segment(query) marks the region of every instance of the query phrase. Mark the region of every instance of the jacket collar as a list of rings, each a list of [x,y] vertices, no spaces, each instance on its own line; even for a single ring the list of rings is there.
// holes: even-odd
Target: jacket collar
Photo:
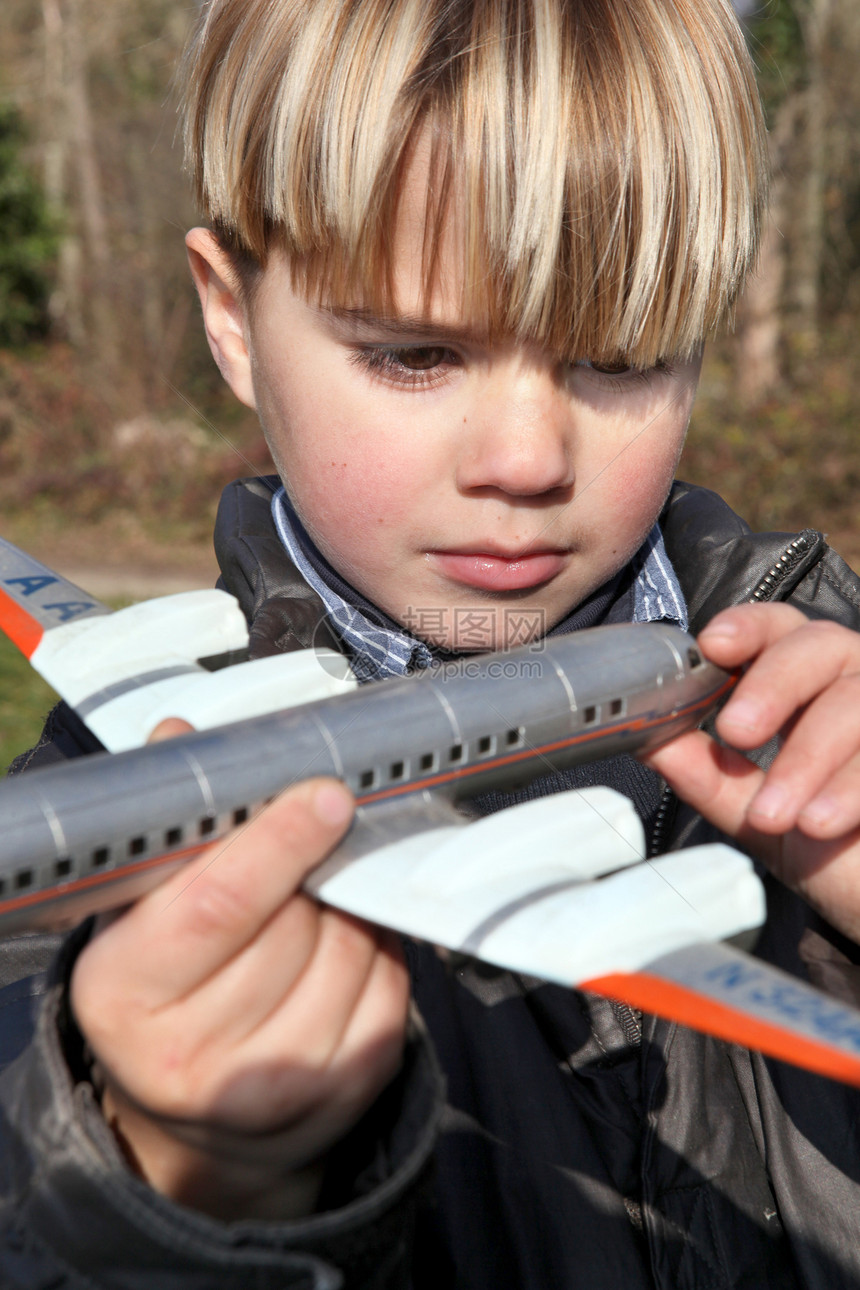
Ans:
[[[821,533],[808,528],[799,533],[755,533],[711,490],[678,481],[674,484],[660,518],[666,548],[687,602],[691,631],[696,634],[721,609],[753,599],[787,599],[828,549]],[[215,548],[222,574],[219,584],[237,597],[250,626],[250,656],[257,657],[315,646],[339,649],[339,642],[327,625],[323,603],[294,566],[274,530],[270,511],[272,494],[281,486],[276,475],[233,481],[222,494],[215,530]]]
[[[686,598],[691,632],[696,635],[717,612],[730,606],[757,600],[786,600],[809,571],[821,560],[828,548],[821,532],[806,528],[799,533],[781,532],[754,533],[714,491],[676,480],[660,518],[665,544]]]

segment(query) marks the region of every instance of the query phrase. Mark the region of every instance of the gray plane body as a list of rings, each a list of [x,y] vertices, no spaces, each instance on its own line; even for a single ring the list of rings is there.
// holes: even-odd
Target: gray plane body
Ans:
[[[166,872],[233,828],[292,783],[315,775],[335,775],[352,789],[364,820],[384,811],[409,810],[411,828],[422,811],[431,820],[433,800],[443,797],[455,803],[491,788],[504,788],[579,762],[654,747],[695,724],[730,691],[734,678],[703,659],[693,639],[672,625],[658,624],[599,628],[501,654],[477,656],[408,678],[383,682],[348,694],[115,755],[97,755],[0,783],[0,929],[61,926],[98,909],[117,906],[164,878]]]

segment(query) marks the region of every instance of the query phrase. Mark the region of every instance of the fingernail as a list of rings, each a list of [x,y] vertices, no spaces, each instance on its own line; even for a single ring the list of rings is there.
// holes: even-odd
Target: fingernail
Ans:
[[[723,620],[717,620],[705,626],[699,634],[699,638],[715,638],[719,637],[728,638],[735,638],[738,634],[738,626],[733,619],[729,619]]]
[[[753,701],[741,698],[737,698],[731,701],[724,710],[722,716],[722,722],[730,724],[735,727],[755,731],[761,720],[762,712],[760,706]]]
[[[834,801],[826,797],[817,797],[805,807],[801,815],[800,819],[816,826],[825,826],[832,820],[836,812],[837,807]]]
[[[782,815],[789,802],[789,795],[786,789],[778,785],[765,785],[753,800],[750,807],[750,813],[768,820],[775,820]]]
[[[354,807],[352,800],[344,788],[336,785],[327,783],[319,786],[314,795],[312,805],[315,814],[322,822],[341,828],[351,817]]]

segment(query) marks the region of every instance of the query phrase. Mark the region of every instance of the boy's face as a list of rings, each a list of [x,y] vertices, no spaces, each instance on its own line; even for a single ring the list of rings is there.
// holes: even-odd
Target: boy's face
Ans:
[[[196,229],[188,239],[211,344],[222,371],[241,400],[256,408],[287,491],[310,536],[332,565],[359,591],[413,633],[447,649],[488,649],[520,644],[551,627],[630,559],[654,524],[672,481],[694,398],[700,361],[689,361],[641,373],[568,365],[528,342],[488,340],[479,323],[463,317],[459,299],[457,227],[449,225],[438,286],[425,301],[419,273],[426,182],[414,165],[406,186],[395,241],[396,312],[381,319],[361,309],[321,308],[292,287],[285,257],[275,255],[265,270],[251,311],[243,311],[230,287],[230,267],[209,234]]]

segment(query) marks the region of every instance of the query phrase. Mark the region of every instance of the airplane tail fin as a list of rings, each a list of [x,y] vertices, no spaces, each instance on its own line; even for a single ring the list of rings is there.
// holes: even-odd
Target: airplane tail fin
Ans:
[[[0,628],[27,658],[31,658],[47,633],[72,621],[109,614],[109,608],[69,581],[4,539],[0,538]]]

